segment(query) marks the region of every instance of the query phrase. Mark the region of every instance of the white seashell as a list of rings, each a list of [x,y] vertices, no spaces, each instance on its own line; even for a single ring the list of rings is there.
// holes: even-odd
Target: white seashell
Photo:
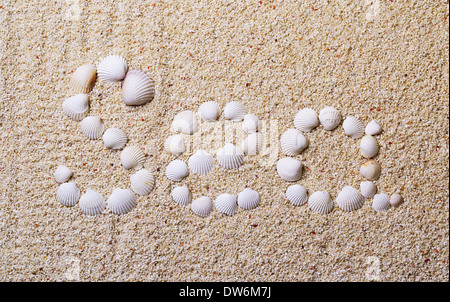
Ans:
[[[241,148],[245,154],[250,155],[255,155],[259,153],[262,150],[263,146],[263,135],[257,132],[255,132],[250,134],[243,140],[241,144]]]
[[[217,120],[220,115],[221,111],[217,102],[211,101],[207,101],[209,102],[206,102],[201,105],[200,106],[198,110],[199,115],[202,120],[207,122],[209,121],[213,121]]]
[[[96,69],[94,65],[88,63],[78,67],[72,75],[71,78],[71,88],[74,93],[81,93],[86,94],[90,92],[95,84],[96,76]]]
[[[221,167],[228,169],[236,169],[240,167],[244,162],[244,152],[238,147],[230,143],[226,143],[224,147],[218,150],[217,155],[217,161]]]
[[[92,140],[100,138],[102,136],[104,129],[104,127],[100,117],[96,116],[86,116],[80,123],[81,132],[88,138]]]
[[[123,166],[125,169],[129,169],[133,168],[137,170],[138,170],[142,169],[146,159],[144,153],[139,147],[135,146],[126,146],[122,151],[120,156],[121,162]]]
[[[281,137],[280,142],[281,148],[285,155],[294,156],[299,154],[309,145],[308,141],[301,131],[296,129],[292,128],[284,132]]]
[[[129,212],[134,209],[137,204],[137,198],[131,190],[127,189],[123,189],[115,188],[107,200],[108,207],[114,214],[119,215],[125,214]]]
[[[381,170],[381,168],[377,161],[376,161],[372,159],[363,164],[360,168],[360,175],[364,177],[369,180],[375,180],[379,178]]]
[[[54,174],[55,180],[59,183],[63,183],[68,181],[71,177],[73,173],[72,173],[71,169],[66,166],[62,165],[55,170]]]
[[[356,139],[362,137],[364,134],[364,126],[360,119],[358,117],[352,116],[348,116],[344,121],[342,126],[346,135]]]
[[[206,196],[202,196],[193,201],[191,205],[191,210],[196,214],[203,217],[208,216],[211,212],[213,208],[213,206],[212,202],[210,198]]]
[[[145,169],[142,169],[130,176],[131,189],[136,193],[142,196],[148,195],[153,189],[155,184],[155,180],[153,174],[149,171]]]
[[[368,199],[373,197],[377,192],[377,187],[375,183],[371,181],[362,181],[360,185],[360,191],[363,196]]]
[[[66,206],[73,206],[79,201],[80,195],[80,191],[75,182],[66,182],[61,184],[58,188],[56,196],[58,201],[63,205]]]
[[[126,144],[128,140],[127,134],[121,129],[119,128],[108,128],[103,135],[103,141],[106,148],[114,149],[115,150],[122,149]]]
[[[103,196],[99,193],[91,189],[87,189],[85,194],[82,195],[79,201],[79,206],[83,213],[89,216],[93,216],[98,215],[102,213],[106,206]]]
[[[381,133],[382,132],[382,128],[380,124],[375,120],[373,120],[367,124],[365,128],[365,133],[368,135],[376,135]]]
[[[379,150],[379,145],[377,141],[374,137],[369,135],[365,135],[361,140],[360,143],[360,147],[361,155],[366,158],[371,158],[377,155]]]
[[[319,112],[319,120],[322,125],[325,129],[326,130],[330,131],[336,128],[340,123],[342,118],[340,112],[336,109],[333,107],[329,106],[324,108]]]
[[[185,110],[177,114],[174,118],[171,126],[172,130],[176,133],[181,133],[191,135],[196,132],[198,131],[198,122],[194,112],[193,112],[189,110]]]
[[[384,193],[378,193],[380,194],[375,194],[373,198],[372,208],[376,211],[378,212],[385,211],[389,209],[391,205],[390,203],[390,199],[388,195]]]
[[[394,193],[390,198],[390,202],[391,206],[396,207],[400,206],[404,201],[403,197],[399,194],[398,193]]]
[[[98,76],[100,80],[111,83],[123,80],[125,78],[128,68],[126,61],[124,58],[118,55],[110,55],[106,57],[98,64],[97,69]]]
[[[193,170],[196,174],[204,175],[208,173],[212,170],[214,164],[214,160],[213,156],[206,151],[202,149],[198,150],[189,158],[188,163],[189,169]]]
[[[73,120],[78,121],[82,120],[88,114],[89,110],[89,106],[88,95],[81,93],[80,93],[66,99],[65,100],[62,105],[62,109],[64,113],[65,114]]]
[[[344,186],[344,187],[340,192],[336,198],[336,202],[337,204],[342,210],[351,212],[360,209],[364,204],[365,199],[363,195],[355,188],[351,186]]]
[[[166,169],[165,173],[167,178],[173,181],[180,181],[185,178],[189,174],[188,167],[185,162],[184,162],[180,160],[175,160],[171,162],[170,162],[166,168]]]
[[[317,213],[322,214],[324,215],[329,213],[333,210],[334,206],[329,193],[325,191],[317,191],[310,195],[308,199],[308,205],[311,209],[313,211]]]
[[[288,187],[285,194],[287,198],[293,205],[300,206],[304,204],[308,201],[307,191],[305,187],[298,184],[295,184]]]
[[[131,106],[136,105],[143,105],[149,102],[154,98],[155,90],[154,82],[150,75],[144,71],[138,70],[131,70],[127,72],[127,73],[122,83],[121,95],[124,103]]]
[[[175,134],[177,135],[172,135],[167,138],[164,143],[164,147],[165,151],[174,155],[178,155],[183,153],[187,150],[186,149],[183,136],[179,134]]]
[[[244,122],[243,120],[242,127],[243,131],[249,134],[252,133],[257,132],[260,128],[261,124],[258,117],[256,115],[252,114],[246,114],[244,117]]]
[[[246,112],[246,110],[245,106],[241,103],[236,101],[232,101],[232,102],[227,103],[224,109],[224,113],[225,119],[231,120],[234,121],[241,121],[243,118]]]
[[[235,212],[237,208],[237,200],[235,195],[227,194],[226,193],[220,195],[216,198],[214,202],[216,210],[222,213],[230,216],[234,215]]]
[[[288,157],[287,157],[280,159],[277,163],[277,171],[281,178],[287,181],[296,181],[300,179],[302,175],[302,173],[303,165],[301,161],[294,158]]]
[[[173,200],[179,204],[182,205],[186,205],[190,203],[191,201],[191,194],[187,186],[185,185],[181,186],[178,186],[172,189],[171,195]]]
[[[304,108],[297,113],[294,119],[294,125],[297,129],[305,132],[309,132],[319,125],[319,120],[317,114],[314,109],[308,108]]]
[[[249,210],[255,208],[259,205],[260,200],[260,196],[258,192],[254,190],[249,188],[246,188],[238,194],[238,206],[243,209]]]

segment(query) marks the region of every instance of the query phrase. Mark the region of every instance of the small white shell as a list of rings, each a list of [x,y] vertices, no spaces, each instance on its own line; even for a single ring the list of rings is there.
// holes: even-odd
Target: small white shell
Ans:
[[[107,148],[108,148],[116,150],[121,149],[125,146],[128,140],[127,134],[121,129],[119,128],[110,128],[105,131],[102,138],[105,146]]]
[[[287,157],[280,159],[277,163],[277,171],[280,176],[283,180],[290,181],[296,181],[300,179],[302,175],[302,173],[303,165],[301,161],[294,158],[288,157]]]
[[[377,141],[373,136],[369,135],[364,135],[360,142],[360,151],[362,156],[369,159],[377,155],[379,150],[379,145]]]
[[[72,75],[71,80],[71,88],[74,93],[81,93],[86,94],[90,92],[95,84],[96,76],[96,69],[94,65],[89,63],[79,66]]]
[[[352,116],[348,116],[344,121],[342,126],[346,135],[356,139],[362,137],[364,134],[364,126],[360,119],[358,117]]]
[[[380,194],[375,194],[373,198],[372,208],[376,211],[378,212],[385,211],[389,209],[391,205],[390,203],[390,199],[388,195],[384,193],[378,193]]]
[[[381,172],[381,168],[377,161],[376,162],[373,158],[363,164],[360,168],[360,175],[364,177],[369,180],[375,180],[379,178]]]
[[[73,206],[79,201],[80,195],[80,191],[75,182],[66,182],[61,184],[58,188],[56,196],[58,201],[63,205],[66,206]]]
[[[186,205],[190,203],[192,197],[190,192],[187,186],[185,185],[181,186],[178,186],[172,189],[171,195],[173,200],[179,204],[182,205]]]
[[[322,214],[324,215],[329,213],[333,210],[334,206],[329,193],[325,191],[317,191],[310,195],[308,199],[308,205],[311,209],[313,211],[317,213]]]
[[[243,209],[249,210],[255,208],[259,205],[260,200],[260,196],[258,192],[254,190],[249,188],[246,188],[238,194],[238,206]]]
[[[391,206],[396,207],[400,206],[404,201],[403,197],[399,194],[398,193],[394,193],[390,198],[390,202]]]
[[[106,57],[98,64],[97,71],[99,79],[106,82],[111,82],[109,83],[120,81],[124,79],[126,75],[128,68],[126,61],[124,58],[118,55],[110,55]]]
[[[294,156],[299,154],[309,145],[308,141],[301,131],[296,129],[292,128],[284,132],[281,137],[280,142],[281,148],[285,155]]]
[[[217,120],[220,115],[221,111],[217,102],[213,101],[209,101],[200,105],[199,109],[198,110],[199,115],[202,120],[208,122]]]
[[[137,204],[137,198],[131,190],[127,189],[123,189],[115,188],[107,200],[108,207],[114,214],[119,215],[125,214],[131,211]]]
[[[230,143],[226,143],[224,147],[218,150],[217,155],[217,161],[219,165],[226,169],[236,169],[240,167],[244,162],[244,158],[245,156],[243,151],[238,147]]]
[[[340,192],[336,198],[336,202],[337,204],[342,210],[351,212],[360,209],[364,204],[365,199],[363,195],[355,188],[351,186],[344,186],[344,187]]]
[[[363,196],[368,199],[373,197],[377,192],[377,187],[375,183],[371,181],[362,181],[360,185],[360,191]]]
[[[145,169],[142,169],[130,176],[131,189],[136,193],[142,196],[148,195],[153,189],[155,184],[155,180],[153,174],[149,171]]]
[[[82,195],[79,201],[79,206],[83,213],[89,216],[93,216],[98,215],[102,213],[106,206],[106,202],[104,200],[103,196],[99,193],[91,189],[87,189],[85,194]]]
[[[295,184],[288,187],[285,193],[287,198],[293,205],[300,206],[304,204],[308,201],[307,191],[305,187],[298,184]]]
[[[194,112],[193,112],[189,110],[184,110],[186,111],[179,112],[174,118],[171,125],[171,129],[176,133],[181,133],[185,134],[190,135],[198,131],[198,122]]]
[[[89,106],[88,95],[80,93],[66,99],[65,100],[62,105],[62,109],[64,113],[65,114],[73,120],[78,121],[82,120],[88,114],[89,110]]]
[[[196,173],[200,175],[204,175],[210,172],[212,169],[214,165],[214,160],[213,156],[206,151],[201,149],[199,150],[198,150],[189,158],[188,163],[189,169],[193,170]]]
[[[245,106],[241,103],[237,101],[234,101],[227,103],[224,109],[224,113],[225,119],[231,120],[234,121],[241,121],[243,118],[246,112],[246,110]]]
[[[180,181],[186,177],[189,174],[188,167],[185,162],[182,161],[177,159],[170,162],[166,168],[165,174],[167,178],[173,181]]]
[[[382,128],[380,124],[375,120],[373,120],[367,124],[365,128],[365,133],[368,135],[376,135],[381,133],[382,132]]]
[[[243,131],[249,134],[252,133],[257,132],[260,128],[261,124],[258,117],[256,115],[252,114],[247,114],[244,116],[244,120],[242,123],[242,127]]]
[[[235,195],[225,193],[220,195],[215,199],[214,204],[217,211],[224,214],[231,216],[234,215],[235,212],[237,208],[237,199]]]
[[[142,169],[146,159],[144,153],[139,147],[135,146],[128,146],[123,149],[121,153],[120,158],[122,164],[125,169],[129,169],[133,168],[137,170],[138,170]]]
[[[324,107],[319,113],[319,120],[322,125],[325,129],[326,130],[330,131],[336,128],[340,123],[342,118],[340,112],[336,109],[334,107],[328,106],[329,107]]]
[[[241,148],[245,154],[250,155],[255,155],[259,153],[262,150],[263,146],[263,135],[257,132],[255,132],[250,134],[243,140],[241,144]]]
[[[294,119],[294,125],[297,129],[305,132],[309,132],[319,125],[319,120],[316,111],[311,108],[304,108],[299,111],[296,115]]]
[[[62,183],[66,182],[71,178],[72,174],[73,174],[71,169],[64,165],[61,165],[55,170],[54,175],[55,179],[58,183]]]
[[[127,72],[122,84],[121,94],[123,102],[127,105],[133,106],[138,105],[143,105],[151,101],[155,94],[155,88],[153,80],[149,74],[143,71],[139,70],[131,70]]]
[[[100,117],[96,116],[86,116],[80,123],[81,132],[88,138],[92,140],[98,139],[102,136],[104,129],[104,127]]]
[[[167,138],[164,143],[164,147],[165,151],[174,155],[178,155],[183,153],[187,150],[186,149],[183,136],[179,134],[175,134],[177,135],[172,135]]]
[[[211,200],[210,197],[204,196],[202,196],[193,201],[191,205],[191,210],[196,214],[203,217],[208,216],[211,212],[213,208],[213,205]]]

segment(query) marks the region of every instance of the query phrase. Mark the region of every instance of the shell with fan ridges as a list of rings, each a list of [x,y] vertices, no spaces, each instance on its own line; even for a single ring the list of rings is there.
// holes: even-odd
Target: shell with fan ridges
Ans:
[[[390,208],[391,204],[390,203],[390,198],[387,194],[383,193],[379,193],[374,195],[373,200],[372,207],[375,211],[379,212],[386,211]]]
[[[143,105],[153,100],[155,93],[155,89],[154,82],[150,75],[146,72],[139,70],[131,70],[127,72],[127,73],[122,83],[121,95],[123,101],[126,105],[133,106]]]
[[[98,64],[97,69],[98,78],[102,81],[111,83],[120,81],[124,79],[128,70],[128,67],[125,59],[118,55],[110,55],[106,57]]]
[[[379,145],[377,141],[373,136],[369,135],[364,135],[360,142],[360,151],[362,156],[369,159],[376,156],[378,153],[379,149]]]
[[[207,122],[216,121],[220,115],[221,111],[219,105],[214,101],[207,101],[209,102],[202,103],[199,108],[198,111],[200,117],[203,121]]]
[[[166,169],[165,174],[167,178],[173,181],[180,181],[185,178],[189,174],[188,167],[186,163],[178,159],[172,161],[167,165]]]
[[[292,128],[284,132],[280,138],[280,142],[281,148],[285,155],[294,156],[299,154],[309,145],[308,141],[301,131],[296,129]]]
[[[104,133],[102,137],[105,147],[110,149],[117,150],[122,149],[126,144],[128,140],[127,134],[121,129],[119,128],[108,128]]]
[[[107,200],[109,210],[117,215],[122,215],[127,213],[134,209],[137,204],[137,197],[130,189],[125,189],[115,188]]]
[[[80,197],[79,203],[79,207],[85,215],[92,216],[98,215],[102,213],[106,206],[106,202],[101,194],[91,189],[87,189],[85,194]]]
[[[336,128],[340,123],[342,118],[340,112],[336,109],[333,107],[329,106],[322,108],[319,114],[319,120],[325,130],[330,131]]]
[[[342,127],[343,125],[344,132],[346,135],[356,139],[361,138],[364,134],[364,126],[360,119],[358,117],[354,116],[348,116],[344,121]]]
[[[149,171],[145,169],[142,169],[130,176],[131,189],[136,193],[139,195],[144,196],[150,194],[150,193],[153,189],[155,184],[155,180],[153,174]]]
[[[120,158],[122,164],[125,169],[133,169],[131,168],[138,170],[142,169],[146,159],[144,152],[139,147],[131,145],[124,148],[121,153]]]
[[[317,191],[310,195],[308,199],[308,205],[311,210],[317,213],[324,215],[329,213],[333,210],[334,206],[334,205],[333,201],[332,201],[329,193],[325,191]]]
[[[185,134],[190,135],[198,131],[199,125],[197,119],[197,118],[194,112],[190,110],[184,110],[186,111],[182,111],[175,115],[171,125],[171,130],[176,133],[181,133]]]
[[[196,214],[199,216],[204,217],[208,216],[211,212],[213,208],[213,205],[210,197],[206,196],[203,196],[198,198],[191,203],[191,210]]]
[[[89,111],[89,104],[88,95],[86,94],[80,93],[72,96],[66,99],[65,100],[62,105],[62,109],[65,115],[66,115],[75,121],[79,121],[86,117]]]
[[[308,199],[307,191],[305,187],[298,184],[295,184],[288,187],[285,193],[286,197],[290,202],[292,204],[296,206],[300,206],[306,203],[307,203]]]
[[[336,202],[339,208],[345,211],[349,211],[350,212],[355,211],[361,208],[364,204],[365,199],[363,195],[355,188],[351,186],[344,186],[342,190],[341,190],[336,198]]]
[[[319,120],[317,114],[315,110],[311,108],[304,108],[299,111],[294,118],[294,125],[296,129],[306,132],[309,132],[319,125]]]
[[[260,200],[260,196],[258,192],[254,190],[249,188],[246,188],[238,194],[238,205],[240,208],[248,210],[256,208],[259,204]]]
[[[245,106],[241,103],[237,101],[234,101],[227,103],[224,109],[224,113],[225,119],[231,120],[234,121],[240,121],[244,118],[246,111],[246,110]]]
[[[214,160],[213,156],[206,151],[201,149],[199,150],[198,150],[189,158],[188,163],[189,169],[200,175],[204,175],[210,172],[213,168],[214,164]]]
[[[238,147],[230,143],[226,143],[224,147],[218,150],[217,155],[217,161],[219,165],[226,169],[236,169],[240,167],[244,162],[244,152]]]
[[[56,196],[57,199],[62,205],[67,206],[73,206],[79,201],[80,195],[80,190],[75,183],[76,182],[66,182],[61,184],[58,188]]]
[[[92,140],[99,139],[102,135],[104,130],[104,126],[99,116],[86,116],[80,123],[81,132],[88,138]]]
[[[96,67],[92,64],[89,63],[79,66],[72,75],[70,84],[71,90],[75,93],[79,93],[86,94],[90,92],[95,84],[97,72]]]
[[[225,193],[220,195],[215,199],[214,203],[216,210],[222,213],[230,216],[234,215],[235,212],[237,208],[237,200],[235,195]]]
[[[363,196],[368,199],[373,197],[377,192],[377,187],[375,183],[371,181],[362,181],[360,184],[360,191]]]
[[[365,133],[368,135],[376,135],[381,133],[382,132],[382,128],[380,124],[375,120],[373,120],[367,124],[365,128]]]
[[[182,185],[184,186],[178,186],[172,189],[171,194],[172,199],[177,203],[181,205],[186,205],[190,203],[192,198],[191,193],[189,189],[186,185]]]

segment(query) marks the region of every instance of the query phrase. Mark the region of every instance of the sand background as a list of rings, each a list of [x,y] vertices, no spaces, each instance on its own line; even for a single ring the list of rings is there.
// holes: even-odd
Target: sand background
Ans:
[[[448,281],[449,154],[448,61],[448,1],[113,1],[3,1],[0,8],[1,104],[0,193],[0,281],[370,281]],[[239,210],[233,217],[226,217],[216,211],[203,219],[170,200],[170,189],[173,185],[163,174],[165,167],[174,157],[164,152],[162,145],[169,132],[170,120],[182,109],[198,110],[199,103],[215,99],[223,108],[228,101],[239,100],[263,121],[276,120],[278,134],[293,126],[293,117],[300,108],[310,107],[317,111],[328,105],[335,106],[344,116],[357,115],[366,123],[376,118],[383,126],[384,132],[377,137],[381,147],[377,158],[383,169],[377,184],[380,191],[390,194],[400,192],[406,200],[401,207],[380,214],[372,210],[370,200],[356,213],[347,213],[337,208],[327,216],[316,215],[305,206],[291,206],[283,194],[289,184],[280,179],[264,156],[250,157],[239,171],[227,172],[216,166],[213,172],[202,178],[193,173],[184,181],[193,191],[193,198],[206,194],[214,198],[223,192],[238,193],[248,185],[261,193],[260,207],[250,211]],[[156,187],[149,196],[140,197],[138,207],[121,218],[107,211],[94,219],[84,216],[77,206],[71,208],[60,205],[55,198],[57,187],[52,174],[59,165],[66,165],[74,171],[73,179],[83,191],[90,187],[107,198],[115,187],[129,187],[130,172],[122,169],[118,153],[105,149],[102,140],[90,141],[79,131],[79,124],[62,115],[61,104],[69,95],[69,76],[76,68],[85,63],[98,64],[102,58],[111,53],[123,55],[131,68],[147,70],[154,78],[157,92],[152,102],[138,108],[128,108],[119,98],[119,84],[97,83],[90,95],[91,115],[99,115],[107,127],[118,126],[127,132],[131,143],[142,147],[148,155],[145,167],[155,173]],[[346,183],[359,188],[358,168],[364,160],[358,153],[358,142],[345,136],[341,127],[330,133],[319,127],[307,135],[311,146],[299,157],[309,169],[299,182],[310,191],[327,190],[333,198]]]

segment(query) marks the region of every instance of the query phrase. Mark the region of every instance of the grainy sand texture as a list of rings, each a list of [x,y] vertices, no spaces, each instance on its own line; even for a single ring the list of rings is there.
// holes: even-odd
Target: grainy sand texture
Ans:
[[[449,281],[449,111],[448,102],[449,68],[448,1],[361,0],[249,1],[100,1],[96,0],[6,1],[0,4],[1,109],[0,114],[0,281],[382,281]],[[382,126],[384,131],[376,137],[381,147],[376,159],[382,167],[381,176],[376,182],[379,191],[387,194],[400,193],[406,201],[400,207],[381,212],[373,211],[371,198],[356,212],[346,212],[337,207],[327,215],[316,214],[307,206],[292,206],[285,196],[286,188],[292,184],[281,179],[276,170],[276,159],[284,157],[277,144],[282,133],[293,126],[293,118],[300,109],[308,107],[319,112],[324,106],[335,106],[343,116],[356,115],[366,124],[375,118]],[[262,121],[272,136],[269,152],[246,158],[241,169],[228,171],[215,164],[213,171],[203,177],[192,173],[178,184],[188,185],[194,199],[205,194],[214,200],[221,193],[237,194],[247,186],[260,192],[260,206],[251,210],[238,209],[231,218],[215,211],[203,219],[173,201],[169,193],[176,184],[165,177],[165,166],[176,157],[164,151],[163,142],[170,134],[170,124],[176,113],[187,109],[197,112],[199,104],[215,100],[223,109],[228,102],[239,101]],[[78,205],[66,208],[56,200],[57,185],[53,175],[59,165],[67,165],[74,173],[72,179],[84,193],[89,188],[101,193],[105,201],[115,188],[129,188],[132,170],[125,170],[120,163],[120,152],[106,149],[101,139],[89,140],[80,132],[79,123],[62,114],[61,104],[71,95],[69,81],[75,69],[86,62],[96,65],[109,54],[122,55],[132,69],[146,70],[155,80],[156,93],[153,101],[143,106],[130,107],[121,102],[120,83],[97,82],[89,94],[90,114],[100,116],[106,128],[119,127],[129,135],[129,144],[139,146],[147,154],[145,166],[155,177],[155,187],[149,196],[139,196],[137,207],[121,217],[107,209],[100,215],[91,218],[83,214]],[[334,199],[345,184],[358,188],[362,179],[358,169],[365,160],[359,153],[359,140],[344,135],[342,124],[333,131],[325,131],[321,125],[305,135],[311,144],[298,158],[305,164],[304,176],[297,183],[306,187],[309,193],[325,190]],[[206,137],[223,138],[213,130],[203,132]],[[245,137],[239,125],[235,130],[235,137]],[[186,162],[194,149],[178,157]],[[213,151],[205,137],[203,148]],[[225,122],[222,114],[218,126]]]

